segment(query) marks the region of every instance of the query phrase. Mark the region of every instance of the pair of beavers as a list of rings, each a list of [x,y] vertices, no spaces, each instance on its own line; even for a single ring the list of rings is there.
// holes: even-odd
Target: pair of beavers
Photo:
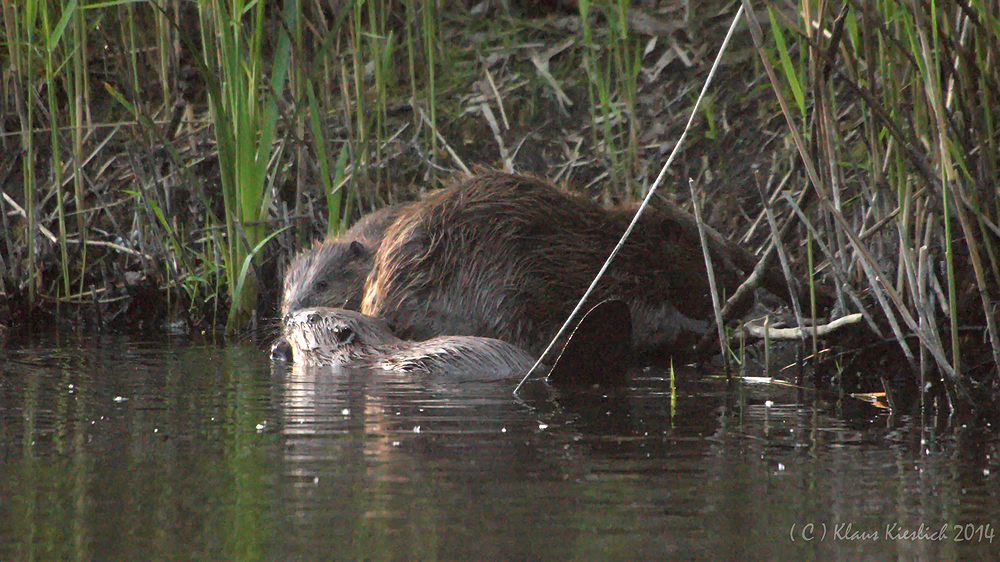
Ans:
[[[606,208],[585,198],[561,192],[548,183],[528,176],[486,171],[463,182],[435,192],[414,203],[391,206],[366,216],[342,236],[328,240],[294,258],[286,274],[282,301],[286,338],[298,362],[347,364],[358,363],[362,357],[375,366],[383,355],[408,369],[432,370],[436,361],[426,345],[416,348],[425,358],[404,358],[407,348],[397,336],[420,341],[441,336],[475,336],[482,339],[457,338],[444,342],[452,354],[472,353],[470,368],[483,368],[485,363],[525,371],[533,355],[541,352],[575,306],[632,219],[634,208]],[[711,313],[709,286],[697,240],[677,221],[656,210],[648,208],[591,297],[591,303],[615,298],[626,302],[631,316],[634,349],[641,353],[668,353],[683,332],[704,333]],[[719,289],[731,293],[739,282],[733,267],[720,268]],[[726,261],[725,253],[713,249],[714,259]]]

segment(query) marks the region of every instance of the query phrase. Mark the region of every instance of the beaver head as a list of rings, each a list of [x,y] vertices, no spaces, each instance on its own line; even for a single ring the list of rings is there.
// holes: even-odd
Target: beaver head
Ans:
[[[338,236],[333,236],[309,250],[301,253],[293,259],[285,275],[281,311],[284,315],[303,308],[316,307],[337,307],[355,310],[360,308],[366,280],[373,267],[374,256],[382,241],[386,230],[406,207],[400,203],[384,207],[363,217],[352,227]]]
[[[329,308],[309,308],[291,313],[284,318],[284,335],[274,347],[271,358],[278,358],[289,350],[295,363],[303,365],[326,365],[371,368],[390,371],[456,376],[472,380],[496,380],[527,371],[535,361],[525,352],[505,342],[496,339],[464,336],[446,336],[420,342],[403,341],[396,337],[384,321],[353,311]]]
[[[290,347],[294,361],[301,364],[328,365],[344,365],[365,363],[367,359],[380,353],[385,346],[402,343],[383,321],[348,310],[328,308],[307,308],[287,314],[284,319],[284,333],[283,342]]]
[[[331,241],[323,243],[306,252],[301,253],[293,259],[285,275],[281,309],[283,316],[304,308],[319,307],[338,307],[350,309],[359,309],[364,291],[365,281],[372,268],[373,250],[357,240],[348,242]]]

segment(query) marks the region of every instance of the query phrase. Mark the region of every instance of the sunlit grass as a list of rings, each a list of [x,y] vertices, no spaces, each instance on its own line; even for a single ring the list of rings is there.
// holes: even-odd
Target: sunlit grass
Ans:
[[[228,330],[245,324],[256,308],[259,281],[252,265],[253,254],[267,235],[267,226],[262,223],[268,216],[272,194],[268,173],[273,162],[281,157],[282,146],[275,143],[278,110],[277,97],[284,91],[290,53],[290,39],[284,31],[279,32],[270,77],[265,74],[263,57],[264,3],[220,2],[199,4],[206,67],[209,71],[209,97],[218,149],[225,209],[227,278],[232,302],[227,322]],[[283,21],[291,25],[296,14],[294,8],[283,12]]]

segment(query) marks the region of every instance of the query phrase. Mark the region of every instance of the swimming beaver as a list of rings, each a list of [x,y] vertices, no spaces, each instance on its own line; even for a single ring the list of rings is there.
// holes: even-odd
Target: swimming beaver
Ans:
[[[535,361],[523,351],[503,341],[475,336],[441,336],[422,342],[403,341],[395,336],[383,321],[357,312],[331,308],[312,308],[295,311],[284,318],[284,335],[272,346],[271,359],[280,363],[290,359],[301,365],[329,365],[361,367],[449,376],[466,380],[494,380],[526,375]],[[571,336],[550,369],[539,367],[548,382],[556,385],[573,384],[617,386],[628,380],[626,370],[631,345],[631,322],[627,305],[621,301],[607,300],[593,307],[578,322]]]
[[[401,337],[419,340],[447,334],[471,335],[500,339],[536,354],[541,352],[587,288],[632,218],[633,209],[606,209],[588,199],[563,193],[543,181],[527,176],[487,171],[457,185],[430,194],[421,201],[403,208],[387,229],[367,281],[361,312],[385,319]],[[678,224],[656,210],[648,209],[596,289],[591,303],[615,297],[624,300],[631,311],[634,347],[642,352],[670,350],[681,332],[704,333],[711,311],[709,288],[698,240],[690,238]],[[739,284],[734,269],[717,267],[718,287],[731,294]]]
[[[296,256],[290,264],[284,279],[281,309],[282,315],[304,308],[319,306],[342,307],[355,310],[360,308],[367,276],[372,270],[374,253],[380,244],[387,227],[396,217],[404,205],[392,205],[366,215],[339,237],[331,238]]]
[[[293,358],[297,363],[309,365],[333,365],[374,368],[385,370],[496,379],[526,374],[535,362],[528,354],[508,343],[490,338],[463,336],[439,337],[421,342],[404,341],[395,336],[386,323],[381,320],[353,311],[330,308],[306,308],[294,312],[285,317],[284,340],[291,348]]]

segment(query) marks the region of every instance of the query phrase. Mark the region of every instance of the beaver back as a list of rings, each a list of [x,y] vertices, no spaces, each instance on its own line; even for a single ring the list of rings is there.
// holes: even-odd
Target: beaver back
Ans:
[[[374,256],[374,267],[365,291],[362,312],[385,318],[403,338],[424,339],[443,334],[460,334],[499,338],[538,354],[581,297],[631,220],[631,210],[610,211],[589,200],[560,192],[547,183],[529,177],[489,171],[426,197],[422,203],[409,208],[388,228],[384,241]],[[647,317],[665,319],[673,325],[684,317],[705,318],[708,287],[697,241],[683,239],[680,229],[656,213],[646,213],[597,288],[591,302],[613,298],[625,299],[633,313],[633,324],[641,328]],[[647,330],[656,345],[666,344],[659,329]],[[734,278],[723,280],[726,288],[733,286]]]

